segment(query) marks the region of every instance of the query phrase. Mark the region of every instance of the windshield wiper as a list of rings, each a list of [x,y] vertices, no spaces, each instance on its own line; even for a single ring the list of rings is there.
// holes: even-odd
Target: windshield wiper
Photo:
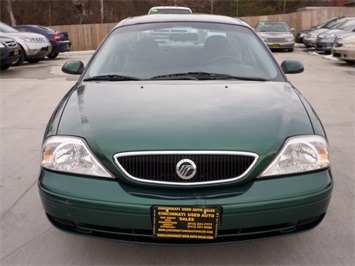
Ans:
[[[158,79],[167,80],[198,80],[198,78],[194,76],[192,72],[187,72],[189,73],[179,73],[173,74],[161,75],[155,76],[150,79],[154,80],[160,80]]]
[[[129,76],[119,75],[113,74],[109,74],[107,75],[103,75],[95,76],[84,79],[84,81],[124,81],[137,80],[141,80],[140,78]]]
[[[180,73],[164,75],[155,76],[150,79],[184,79],[205,80],[223,80],[232,79],[241,80],[260,81],[267,81],[269,80],[263,78],[257,77],[252,77],[236,76],[225,74],[216,73],[200,72],[188,72],[184,73]]]

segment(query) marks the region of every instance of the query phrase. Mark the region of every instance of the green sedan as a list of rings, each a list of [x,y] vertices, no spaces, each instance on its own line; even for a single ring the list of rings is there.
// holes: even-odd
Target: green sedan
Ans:
[[[79,79],[59,103],[49,122],[44,135],[40,176],[38,186],[45,213],[54,226],[66,232],[88,236],[131,242],[178,245],[223,243],[289,235],[312,229],[322,221],[326,214],[333,186],[326,135],[318,116],[304,97],[287,79],[286,74],[301,73],[304,68],[302,62],[287,60],[278,65],[269,49],[251,27],[241,20],[229,17],[197,14],[161,15],[127,18],[116,25],[103,41],[86,66],[80,61],[71,61],[64,64],[62,72],[80,75]]]

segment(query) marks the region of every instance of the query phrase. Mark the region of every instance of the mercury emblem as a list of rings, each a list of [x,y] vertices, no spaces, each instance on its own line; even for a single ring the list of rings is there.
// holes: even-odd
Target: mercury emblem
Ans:
[[[177,174],[181,179],[188,180],[194,177],[197,171],[197,169],[196,165],[192,160],[188,159],[183,159],[179,161],[176,166],[176,172]]]

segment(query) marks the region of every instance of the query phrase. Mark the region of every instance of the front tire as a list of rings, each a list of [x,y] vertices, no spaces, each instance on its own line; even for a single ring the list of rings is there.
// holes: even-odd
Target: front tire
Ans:
[[[7,65],[2,65],[0,68],[0,70],[4,70],[8,69],[11,65],[12,64],[5,64]]]
[[[28,61],[28,63],[32,64],[37,63],[42,59],[40,58],[36,58],[38,59],[30,59],[26,60]]]
[[[55,53],[47,55],[48,58],[53,59],[57,57],[59,53]]]
[[[17,61],[16,61],[12,64],[15,66],[19,66],[24,62],[25,58],[25,53],[23,49],[22,48],[21,46],[20,52],[20,56]]]

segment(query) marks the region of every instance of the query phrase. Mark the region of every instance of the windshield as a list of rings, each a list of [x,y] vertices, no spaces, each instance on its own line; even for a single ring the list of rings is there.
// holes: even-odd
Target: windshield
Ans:
[[[213,23],[175,23],[155,23],[121,27],[113,31],[97,52],[85,75],[84,80],[105,80],[167,79],[224,79],[265,80],[285,80],[267,48],[251,29],[247,27]]]
[[[187,8],[151,8],[148,14],[187,14],[192,13],[191,9]]]
[[[290,30],[286,24],[284,23],[277,23],[259,22],[256,29],[257,32],[290,32]]]
[[[351,19],[353,20],[348,20],[348,21],[340,25],[337,29],[340,30],[349,31],[353,31],[355,28],[355,19]]]
[[[9,26],[6,24],[0,22],[0,32],[7,33],[14,33],[18,32],[18,31],[10,26]]]
[[[334,22],[329,24],[328,26],[327,24],[327,28],[332,29],[337,29],[344,24],[346,24],[349,20],[353,20],[350,18],[344,18],[340,19]]]

